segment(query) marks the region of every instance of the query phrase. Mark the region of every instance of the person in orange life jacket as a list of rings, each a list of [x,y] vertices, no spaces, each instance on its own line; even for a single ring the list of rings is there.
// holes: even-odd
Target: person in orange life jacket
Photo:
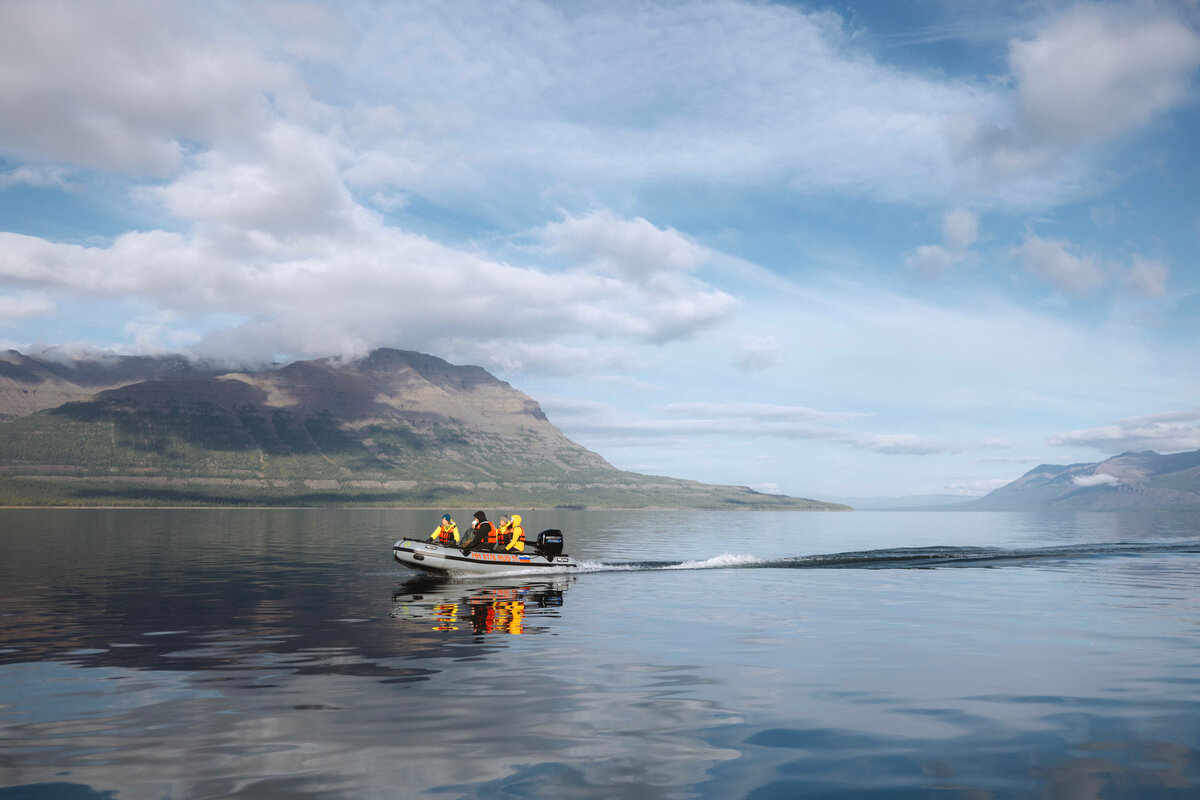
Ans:
[[[518,552],[523,552],[525,544],[525,533],[521,524],[522,520],[520,515],[514,514],[511,519],[511,523],[506,539],[503,543],[505,551],[514,550]]]
[[[453,543],[457,543],[461,540],[457,526],[448,513],[442,516],[441,522],[429,538],[444,546],[448,546]]]
[[[493,523],[487,520],[484,512],[478,510],[474,515],[474,520],[471,527],[472,539],[464,545],[464,550],[484,550],[491,551],[495,549],[496,541],[496,529]]]
[[[503,515],[500,519],[500,523],[497,528],[497,542],[499,547],[506,545],[511,539],[511,529],[512,525],[511,518],[507,515]]]

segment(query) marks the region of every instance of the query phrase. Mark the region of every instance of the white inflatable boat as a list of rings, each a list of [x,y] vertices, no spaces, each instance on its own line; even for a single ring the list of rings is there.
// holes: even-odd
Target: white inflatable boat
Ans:
[[[445,546],[429,540],[400,539],[393,546],[393,555],[396,561],[414,569],[436,573],[459,573],[482,574],[513,572],[542,572],[565,571],[575,568],[578,564],[562,551],[562,534],[555,529],[540,532],[536,542],[527,542],[523,553],[514,550],[495,552],[463,549],[459,546]]]

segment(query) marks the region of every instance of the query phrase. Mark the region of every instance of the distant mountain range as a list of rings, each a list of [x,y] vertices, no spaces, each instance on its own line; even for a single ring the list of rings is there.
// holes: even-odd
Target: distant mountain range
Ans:
[[[0,354],[0,505],[192,504],[297,505],[379,505],[453,507],[671,507],[841,509],[845,506],[618,470],[596,454],[570,440],[548,421],[537,402],[478,367],[453,365],[439,358],[410,351],[380,349],[357,361],[342,364],[328,359],[295,362],[278,368],[238,372],[180,357],[123,357],[92,361],[73,361],[8,351]]]
[[[938,510],[1056,510],[1079,511],[1155,510],[1200,510],[1200,451],[1163,455],[1148,451],[1123,453],[1101,462],[1066,466],[1040,465],[1016,480],[977,500],[952,505],[938,506]]]

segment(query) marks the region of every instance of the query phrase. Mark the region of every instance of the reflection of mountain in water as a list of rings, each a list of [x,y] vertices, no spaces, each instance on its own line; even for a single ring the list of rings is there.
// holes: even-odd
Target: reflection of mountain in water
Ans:
[[[393,618],[404,620],[419,620],[429,623],[432,630],[443,632],[464,631],[478,635],[496,633],[513,635],[544,632],[549,628],[534,621],[557,615],[556,610],[563,605],[563,594],[569,585],[567,581],[555,582],[530,582],[465,586],[434,577],[421,576],[405,584],[393,593]]]

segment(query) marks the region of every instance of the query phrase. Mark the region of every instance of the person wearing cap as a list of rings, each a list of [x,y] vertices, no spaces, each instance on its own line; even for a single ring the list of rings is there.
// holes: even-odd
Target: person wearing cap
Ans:
[[[502,515],[496,532],[498,546],[502,547],[508,544],[511,538],[512,519],[507,515]]]
[[[488,521],[483,511],[476,511],[474,517],[471,528],[472,537],[470,541],[464,544],[464,550],[482,550],[491,551],[495,549],[496,539],[496,529],[493,523]]]
[[[522,519],[519,514],[512,515],[510,524],[507,533],[502,543],[504,551],[510,551],[523,552],[525,547],[525,532],[522,526]]]
[[[449,514],[444,514],[439,525],[429,538],[444,546],[448,546],[460,542],[460,537],[458,527]]]

